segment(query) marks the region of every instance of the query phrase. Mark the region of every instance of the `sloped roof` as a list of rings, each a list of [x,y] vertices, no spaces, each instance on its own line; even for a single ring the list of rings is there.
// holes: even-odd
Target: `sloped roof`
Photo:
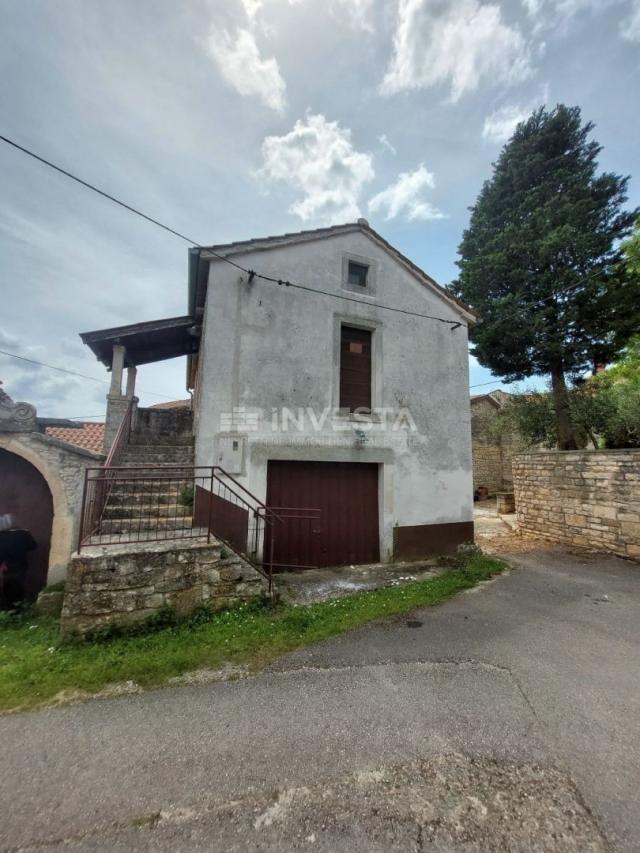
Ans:
[[[439,284],[423,270],[393,246],[371,227],[366,219],[361,218],[355,222],[264,237],[205,247],[200,247],[199,251],[204,259],[215,260],[215,253],[227,257],[237,254],[279,247],[280,246],[327,238],[332,236],[360,231],[368,236],[395,259],[409,270],[424,285],[434,290],[443,298],[459,310],[473,323],[479,318],[472,308]]]
[[[81,333],[81,339],[107,368],[111,367],[113,344],[125,345],[127,357],[127,366],[133,365],[137,366],[190,354],[197,350],[198,345],[196,330],[193,319],[188,316],[182,316],[138,323]]]
[[[88,422],[77,422],[77,426],[69,427],[63,427],[47,426],[44,431],[46,435],[72,445],[101,454],[103,450],[104,432],[104,423]]]
[[[497,408],[501,408],[501,403],[490,393],[484,393],[486,394],[471,395],[470,397],[471,403],[475,403],[484,400],[488,401],[492,404]]]
[[[154,404],[147,408],[168,410],[181,409],[191,409],[191,398],[187,399],[177,400]]]

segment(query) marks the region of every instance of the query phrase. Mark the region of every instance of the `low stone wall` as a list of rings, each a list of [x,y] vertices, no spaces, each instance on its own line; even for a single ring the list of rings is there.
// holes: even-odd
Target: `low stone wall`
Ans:
[[[223,557],[224,549],[218,544],[146,543],[133,546],[111,546],[108,553],[100,548],[89,548],[74,556],[67,577],[61,620],[63,637],[75,633],[83,635],[110,624],[124,626],[143,621],[163,607],[172,607],[181,615],[187,615],[199,606],[206,605],[216,610],[253,598],[261,593],[264,579],[254,568],[233,554]]]
[[[640,559],[640,450],[613,450],[609,451],[545,451],[520,454],[513,458],[513,469],[517,519],[522,530],[556,542],[587,547],[635,559]]]

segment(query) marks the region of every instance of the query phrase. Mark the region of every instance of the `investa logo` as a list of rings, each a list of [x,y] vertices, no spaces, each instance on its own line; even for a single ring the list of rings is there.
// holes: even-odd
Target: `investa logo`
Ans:
[[[239,431],[248,432],[269,429],[273,432],[296,432],[303,433],[331,431],[336,432],[351,432],[356,428],[364,432],[418,432],[416,423],[408,407],[379,407],[371,409],[361,408],[352,411],[334,407],[329,407],[319,410],[309,407],[287,408],[272,408],[269,416],[265,418],[263,410],[244,407],[236,407],[220,416],[220,431]]]

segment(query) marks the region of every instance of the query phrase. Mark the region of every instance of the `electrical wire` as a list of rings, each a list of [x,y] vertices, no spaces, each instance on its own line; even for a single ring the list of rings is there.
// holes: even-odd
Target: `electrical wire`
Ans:
[[[63,373],[102,384],[111,384],[107,381],[71,370],[48,364],[13,353],[2,350],[0,350],[0,354],[43,367]],[[140,389],[143,393],[168,400],[173,400],[176,398],[154,392],[146,391],[144,389]]]
[[[486,382],[474,384],[475,385],[469,385],[470,389],[484,386],[494,384],[499,384],[503,382],[503,380],[494,380],[492,381]]]
[[[464,323],[426,314],[403,309],[378,303],[374,303],[321,290],[290,281],[269,276],[243,266],[210,248],[203,246],[196,241],[161,222],[57,165],[4,135],[0,135],[0,140],[41,163],[127,210],[175,236],[189,243],[195,248],[204,249],[217,259],[229,264],[249,276],[249,282],[256,278],[278,285],[282,285],[314,294],[324,295],[334,298],[430,320],[436,321],[451,326],[452,331],[462,326],[467,327]]]

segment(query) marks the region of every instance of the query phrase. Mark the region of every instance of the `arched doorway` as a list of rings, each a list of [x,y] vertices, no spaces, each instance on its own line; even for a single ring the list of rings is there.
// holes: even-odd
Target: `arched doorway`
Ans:
[[[0,448],[0,514],[8,513],[14,516],[17,526],[30,530],[37,544],[36,550],[30,553],[28,559],[29,569],[26,581],[27,600],[34,600],[41,589],[46,585],[53,518],[53,504],[51,492],[44,478],[34,466],[22,457]]]

